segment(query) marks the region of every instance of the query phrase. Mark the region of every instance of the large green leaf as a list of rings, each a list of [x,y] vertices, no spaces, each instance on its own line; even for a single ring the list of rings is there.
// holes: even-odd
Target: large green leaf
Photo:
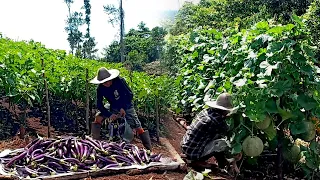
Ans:
[[[267,100],[266,105],[265,103],[266,111],[269,113],[278,113],[278,110],[276,102],[272,99],[268,99],[270,100]]]
[[[237,154],[241,152],[242,150],[242,144],[241,143],[237,143],[233,146],[231,154]]]
[[[302,121],[297,121],[299,122],[291,123],[289,126],[290,130],[292,135],[296,135],[306,133],[307,131],[307,127],[306,127],[304,122]]]
[[[316,107],[318,104],[315,100],[315,99],[306,95],[302,94],[298,96],[297,100],[298,104],[306,110],[310,110]]]
[[[281,96],[289,90],[291,89],[292,85],[292,81],[288,80],[284,80],[286,81],[279,81],[275,83],[271,89],[271,93],[272,93],[277,96],[279,97]]]

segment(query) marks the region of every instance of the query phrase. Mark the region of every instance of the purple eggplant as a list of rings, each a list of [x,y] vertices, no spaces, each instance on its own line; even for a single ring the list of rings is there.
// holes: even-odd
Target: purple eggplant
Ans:
[[[60,160],[63,162],[69,162],[75,164],[80,164],[80,161],[78,159],[74,158],[68,158]]]
[[[122,150],[126,144],[126,142],[124,141],[119,144],[119,145]]]
[[[123,151],[123,148],[122,148],[117,144],[115,142],[111,142],[110,144],[109,142],[109,146],[116,150],[121,151]]]
[[[47,148],[48,149],[55,148],[56,145],[61,142],[60,140],[56,140],[52,142]]]
[[[113,160],[114,158],[117,162],[121,162],[120,161],[122,162],[129,163],[131,164],[135,162],[133,161],[132,160],[120,155],[112,155],[110,156]]]
[[[130,159],[131,159],[131,161],[135,164],[140,164],[138,162],[130,152],[125,156]]]
[[[34,178],[39,176],[38,172],[31,169],[25,166],[24,168],[27,173],[29,173],[30,176]]]
[[[63,170],[63,169],[62,165],[56,162],[50,161],[48,162],[48,166],[52,168],[57,169]]]
[[[85,144],[83,154],[81,160],[81,161],[85,161],[83,160],[87,159],[88,155],[88,148]]]
[[[39,149],[34,150],[31,154],[31,158],[33,158],[38,154],[43,154],[43,150]]]
[[[35,150],[38,145],[40,145],[40,144],[43,140],[43,138],[40,138],[36,141],[38,142],[35,142],[29,149],[28,147],[27,154],[29,155]]]
[[[113,164],[118,162],[113,160],[112,160],[106,157],[100,156],[102,155],[97,155],[98,158],[103,162],[107,163],[108,164]]]
[[[115,164],[109,164],[102,168],[103,169],[113,168],[121,166],[117,163]]]
[[[146,150],[144,148],[143,151],[144,152],[143,155],[144,158],[147,163],[151,162],[150,161],[149,157]]]
[[[160,154],[151,155],[150,158],[151,161],[156,162],[160,162],[160,160],[162,156],[161,152]]]
[[[63,150],[59,148],[57,151],[57,154],[59,158],[62,158],[63,154]]]
[[[92,160],[84,160],[84,163],[88,165],[91,165],[96,163],[96,161]]]
[[[71,154],[73,158],[77,158],[77,156],[76,152],[72,149],[71,150]]]
[[[97,154],[95,149],[93,149],[90,155],[90,158],[94,160],[96,159],[96,154]]]
[[[54,141],[51,140],[47,140],[41,143],[41,147],[46,148]]]
[[[45,154],[45,158],[51,160],[60,164],[65,164],[65,161],[62,160],[55,157],[50,156],[46,155]]]
[[[79,158],[82,157],[84,149],[84,147],[82,143],[78,141],[75,143],[77,143],[78,151],[78,156]]]
[[[47,166],[40,164],[40,166],[39,164],[40,168],[47,169],[45,170],[50,171],[48,172],[52,175],[54,175],[58,173],[53,169]]]
[[[138,162],[139,164],[143,164],[143,162],[141,158],[140,154],[137,147],[136,147],[132,149],[133,154],[135,158]]]
[[[86,138],[89,142],[93,143],[96,147],[99,147],[99,145],[95,140],[88,136]]]
[[[32,161],[35,161],[39,159],[44,158],[45,154],[42,154],[38,155],[32,158]]]
[[[21,160],[27,155],[28,151],[25,151],[20,154],[12,158],[6,165],[6,167],[9,167],[14,163],[16,162],[14,161]]]
[[[100,145],[97,145],[94,143],[90,141],[80,140],[83,144],[87,144],[89,146],[94,148],[94,149],[102,151],[100,147],[98,146]]]
[[[28,145],[27,144],[25,148],[28,149],[40,139],[38,138],[36,138],[32,140],[32,143],[31,141]]]

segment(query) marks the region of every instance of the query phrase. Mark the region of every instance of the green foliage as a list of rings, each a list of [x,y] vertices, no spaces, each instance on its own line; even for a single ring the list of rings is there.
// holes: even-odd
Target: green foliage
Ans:
[[[101,62],[93,60],[86,60],[80,59],[72,55],[66,55],[65,51],[46,49],[42,44],[34,42],[15,42],[9,39],[0,39],[0,89],[3,89],[2,95],[10,98],[11,102],[15,103],[26,102],[31,106],[35,103],[41,103],[44,95],[44,80],[41,73],[45,72],[50,97],[58,97],[64,100],[72,100],[86,102],[84,94],[86,94],[86,78],[85,73],[87,68],[89,73],[89,80],[96,76],[97,70],[101,67],[120,69],[121,76],[125,78],[132,89],[134,93],[135,106],[142,110],[147,109],[151,112],[155,112],[155,97],[160,98],[159,108],[164,108],[168,106],[170,96],[172,91],[169,87],[172,81],[170,77],[164,76],[153,77],[144,73],[136,72],[132,73],[132,83],[129,79],[129,71],[122,67],[122,64]],[[96,98],[96,85],[89,84],[89,91],[90,101],[95,104]],[[42,57],[44,61],[44,71],[42,71],[41,61]]]
[[[310,31],[311,37],[312,37],[312,41],[316,44],[317,48],[317,57],[319,60],[320,56],[320,50],[319,52],[320,46],[320,17],[319,19],[320,13],[320,1],[318,0],[314,0],[310,6],[307,12],[304,16],[306,20],[306,24],[307,24]]]
[[[151,30],[147,27],[145,23],[141,22],[136,29],[130,29],[128,33],[124,36],[125,46],[125,55],[129,59],[131,55],[131,62],[137,61],[136,64],[140,63],[142,56],[143,63],[147,63],[152,62],[160,58],[164,44],[164,37],[167,32],[161,27],[155,27]],[[114,40],[108,47],[104,49],[105,60],[111,62],[120,62],[120,43]],[[130,52],[138,52],[140,55],[139,59],[135,60],[132,59],[132,55],[133,54],[129,55]]]
[[[306,11],[312,0],[265,0],[261,2],[266,5],[267,9],[267,11],[271,16],[275,18],[275,20],[279,22],[284,23],[292,22],[291,19],[293,13],[298,15],[299,16],[300,16],[307,12]]]
[[[247,0],[201,0],[199,4],[185,3],[183,7],[179,11],[175,18],[175,24],[171,27],[170,32],[173,35],[177,35],[189,32],[196,28],[201,27],[204,29],[210,28],[214,28],[219,30],[224,29],[227,27],[235,27],[244,28],[249,27],[255,23],[259,20],[268,18],[268,14],[265,13],[265,8],[264,4],[259,1]]]
[[[277,146],[277,141],[283,137],[283,130],[288,129],[293,139],[302,138],[314,128],[307,126],[302,126],[311,116],[320,117],[319,94],[319,68],[314,65],[318,62],[314,55],[314,44],[309,39],[307,27],[299,17],[294,15],[293,24],[275,25],[263,20],[247,30],[227,29],[223,31],[202,28],[196,29],[187,34],[168,38],[167,50],[177,53],[171,56],[179,65],[179,71],[175,84],[181,87],[176,92],[176,101],[180,104],[176,107],[177,112],[189,108],[194,112],[200,111],[204,106],[205,101],[214,99],[223,92],[227,92],[233,95],[235,104],[240,106],[237,116],[233,117],[234,122],[230,136],[232,143],[232,153],[236,154],[241,151],[243,140],[250,135],[255,135],[262,139],[267,149],[274,150]],[[268,114],[272,119],[269,127],[262,130],[255,125],[264,120]],[[314,167],[308,166],[310,172],[316,171],[319,164],[317,160]],[[314,138],[307,140],[313,142]]]
[[[142,68],[144,64],[146,58],[147,58],[146,54],[137,53],[139,52],[135,50],[131,51],[128,54],[127,60],[126,60],[129,65],[130,65],[131,69],[131,70],[138,71],[142,71]]]
[[[177,35],[187,33],[199,27],[201,27],[205,29],[212,28],[219,30],[223,30],[227,27],[236,27],[239,29],[250,27],[259,21],[274,18],[275,22],[280,22],[285,24],[292,23],[291,18],[293,13],[300,15],[304,14],[310,4],[310,0],[239,0],[201,0],[199,4],[185,3],[176,16],[174,25],[170,29],[170,33],[173,35]]]

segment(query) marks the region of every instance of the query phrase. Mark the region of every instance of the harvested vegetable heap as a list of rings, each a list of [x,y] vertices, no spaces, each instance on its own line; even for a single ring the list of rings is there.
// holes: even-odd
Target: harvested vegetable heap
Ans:
[[[151,162],[159,162],[162,154],[152,154],[148,151],[144,149],[139,149],[137,146],[123,142],[119,143],[102,141],[95,140],[88,136],[83,139],[76,137],[61,137],[58,139],[45,139],[40,137],[35,139],[24,148],[20,150],[11,153],[5,157],[0,157],[1,163],[5,165],[5,171],[25,178],[28,177],[36,177],[61,174],[72,172],[84,172],[88,171],[135,165],[145,165]]]

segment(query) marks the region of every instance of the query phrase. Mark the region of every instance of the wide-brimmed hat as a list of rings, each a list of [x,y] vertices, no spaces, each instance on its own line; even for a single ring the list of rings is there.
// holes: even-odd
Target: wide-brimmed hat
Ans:
[[[95,78],[90,81],[90,83],[95,84],[100,84],[111,80],[119,76],[120,72],[118,71],[120,70],[114,69],[107,70],[106,68],[102,67],[98,70],[97,76]]]
[[[217,97],[216,101],[209,101],[205,102],[206,105],[213,108],[218,109],[225,110],[223,111],[228,111],[229,113],[228,115],[235,113],[237,111],[238,107],[234,107],[232,103],[232,98],[230,94],[226,93],[222,93]]]

